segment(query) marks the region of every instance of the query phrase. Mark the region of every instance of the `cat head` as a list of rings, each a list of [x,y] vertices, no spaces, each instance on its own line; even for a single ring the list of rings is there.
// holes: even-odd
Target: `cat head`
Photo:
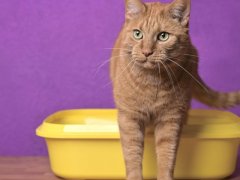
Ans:
[[[173,60],[177,58],[183,54],[187,49],[188,45],[190,44],[190,40],[188,31],[189,27],[190,9],[190,0],[175,0],[171,3],[161,3],[157,2],[151,3],[144,3],[140,0],[125,0],[126,8],[126,12],[125,14],[126,18],[124,28],[125,32],[124,36],[124,40],[125,48],[131,49],[131,59],[135,61],[137,65],[147,68],[156,68],[157,62],[161,62]]]

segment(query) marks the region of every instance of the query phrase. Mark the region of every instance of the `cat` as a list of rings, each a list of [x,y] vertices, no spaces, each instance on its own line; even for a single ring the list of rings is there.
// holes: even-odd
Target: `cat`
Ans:
[[[204,83],[198,74],[198,53],[196,49],[192,44],[189,34],[190,0],[175,0],[170,3],[162,3],[158,2],[148,3],[144,3],[140,0],[125,0],[126,9],[125,18],[125,22],[113,48],[110,66],[110,75],[113,86],[113,93],[116,106],[118,110],[118,121],[122,147],[126,168],[126,180],[142,180],[142,162],[144,142],[144,137],[147,128],[152,127],[154,135],[158,170],[157,180],[172,180],[174,168],[182,125],[186,123],[187,115],[192,97],[212,107],[223,108],[231,107],[240,103],[240,92],[222,93],[213,90]]]

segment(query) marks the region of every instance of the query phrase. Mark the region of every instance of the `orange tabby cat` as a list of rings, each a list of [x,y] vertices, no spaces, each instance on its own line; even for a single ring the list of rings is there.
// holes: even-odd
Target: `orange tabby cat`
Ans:
[[[198,54],[190,39],[189,34],[190,0],[176,0],[169,4],[153,3],[142,3],[141,0],[125,0],[126,6],[126,19],[112,52],[111,67],[111,77],[113,84],[113,90],[116,105],[119,111],[118,119],[121,137],[121,141],[126,165],[127,180],[142,180],[142,163],[144,140],[145,129],[150,126],[154,127],[155,142],[157,158],[158,171],[157,180],[172,180],[179,139],[182,127],[186,120],[192,96],[202,102],[210,106],[217,107],[229,107],[240,103],[240,92],[226,93],[219,93],[209,88],[201,79],[198,74]]]

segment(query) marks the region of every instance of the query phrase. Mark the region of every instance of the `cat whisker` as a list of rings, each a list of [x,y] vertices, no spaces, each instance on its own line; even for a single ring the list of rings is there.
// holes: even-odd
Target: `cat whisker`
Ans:
[[[179,91],[182,91],[181,90],[181,89],[178,82],[177,78],[174,72],[171,67],[169,67],[166,63],[166,65],[170,70],[172,73],[174,78],[175,78]],[[182,102],[183,102],[184,99],[182,93],[180,92],[180,94]]]
[[[176,58],[172,58],[173,60],[184,61],[186,60]],[[194,60],[191,59],[190,61],[191,63],[195,63],[198,64],[198,62]]]
[[[99,65],[97,67],[95,73],[94,71],[94,76],[96,76],[96,75],[102,67],[112,60],[113,59],[120,57],[123,57],[129,55],[127,54],[123,54],[118,56],[113,56],[110,58],[104,61]]]
[[[179,64],[176,62],[168,58],[167,59],[175,64],[183,70],[189,75],[190,75],[192,79],[196,82],[208,93],[210,93],[208,91],[201,82],[198,81],[192,74]]]
[[[195,57],[199,58],[199,56],[191,54],[182,54],[182,55]]]
[[[153,57],[156,62],[161,61],[159,59],[163,58],[161,57],[163,56],[153,56],[152,59]],[[195,63],[198,64],[198,62],[194,60],[190,59],[191,63]],[[175,59],[181,61],[185,61],[183,59],[179,59],[174,57],[174,58],[171,59]],[[188,56],[190,55],[186,55],[184,56]]]
[[[140,55],[136,53],[132,53],[132,55],[136,55],[134,56]]]
[[[133,69],[135,66],[136,61],[135,60],[130,71],[130,73],[133,73]],[[137,85],[137,86],[134,87],[135,90],[137,90],[139,88],[140,84],[139,82]],[[129,95],[132,96],[135,92],[136,94],[136,91],[134,91]],[[140,75],[140,70],[139,73]],[[137,81],[136,82],[137,84]]]
[[[161,63],[165,69],[169,78],[170,81],[173,87],[175,96],[176,96],[176,98],[178,101],[179,102],[180,102],[178,96],[177,96],[177,92],[175,88],[173,79],[172,78],[171,74],[168,69],[168,67],[167,69],[163,62],[161,62]]]
[[[131,68],[130,73],[133,73],[133,69],[136,62],[135,60]]]
[[[158,67],[158,74],[159,72],[160,81],[161,83],[161,70],[160,65],[161,64],[157,63]]]
[[[102,49],[109,50],[121,50],[131,52],[131,49],[119,48],[104,48]]]
[[[132,62],[134,62],[134,59],[131,59],[131,60],[125,67],[118,75],[118,76],[115,77],[114,81],[118,80],[121,76],[127,69]],[[107,83],[107,84],[103,86],[104,88],[112,83],[111,82]]]
[[[157,101],[158,95],[158,94],[161,83],[162,84],[161,80],[162,81],[161,78],[161,70],[160,65],[161,64],[157,63],[158,67],[159,78],[160,80],[158,81],[157,88],[156,99]]]

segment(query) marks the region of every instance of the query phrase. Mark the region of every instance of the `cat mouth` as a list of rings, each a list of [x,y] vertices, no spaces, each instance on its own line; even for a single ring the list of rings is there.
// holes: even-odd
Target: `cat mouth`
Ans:
[[[159,63],[155,61],[143,60],[136,60],[137,64],[145,68],[149,69],[153,69],[159,66],[158,65],[157,63]]]

